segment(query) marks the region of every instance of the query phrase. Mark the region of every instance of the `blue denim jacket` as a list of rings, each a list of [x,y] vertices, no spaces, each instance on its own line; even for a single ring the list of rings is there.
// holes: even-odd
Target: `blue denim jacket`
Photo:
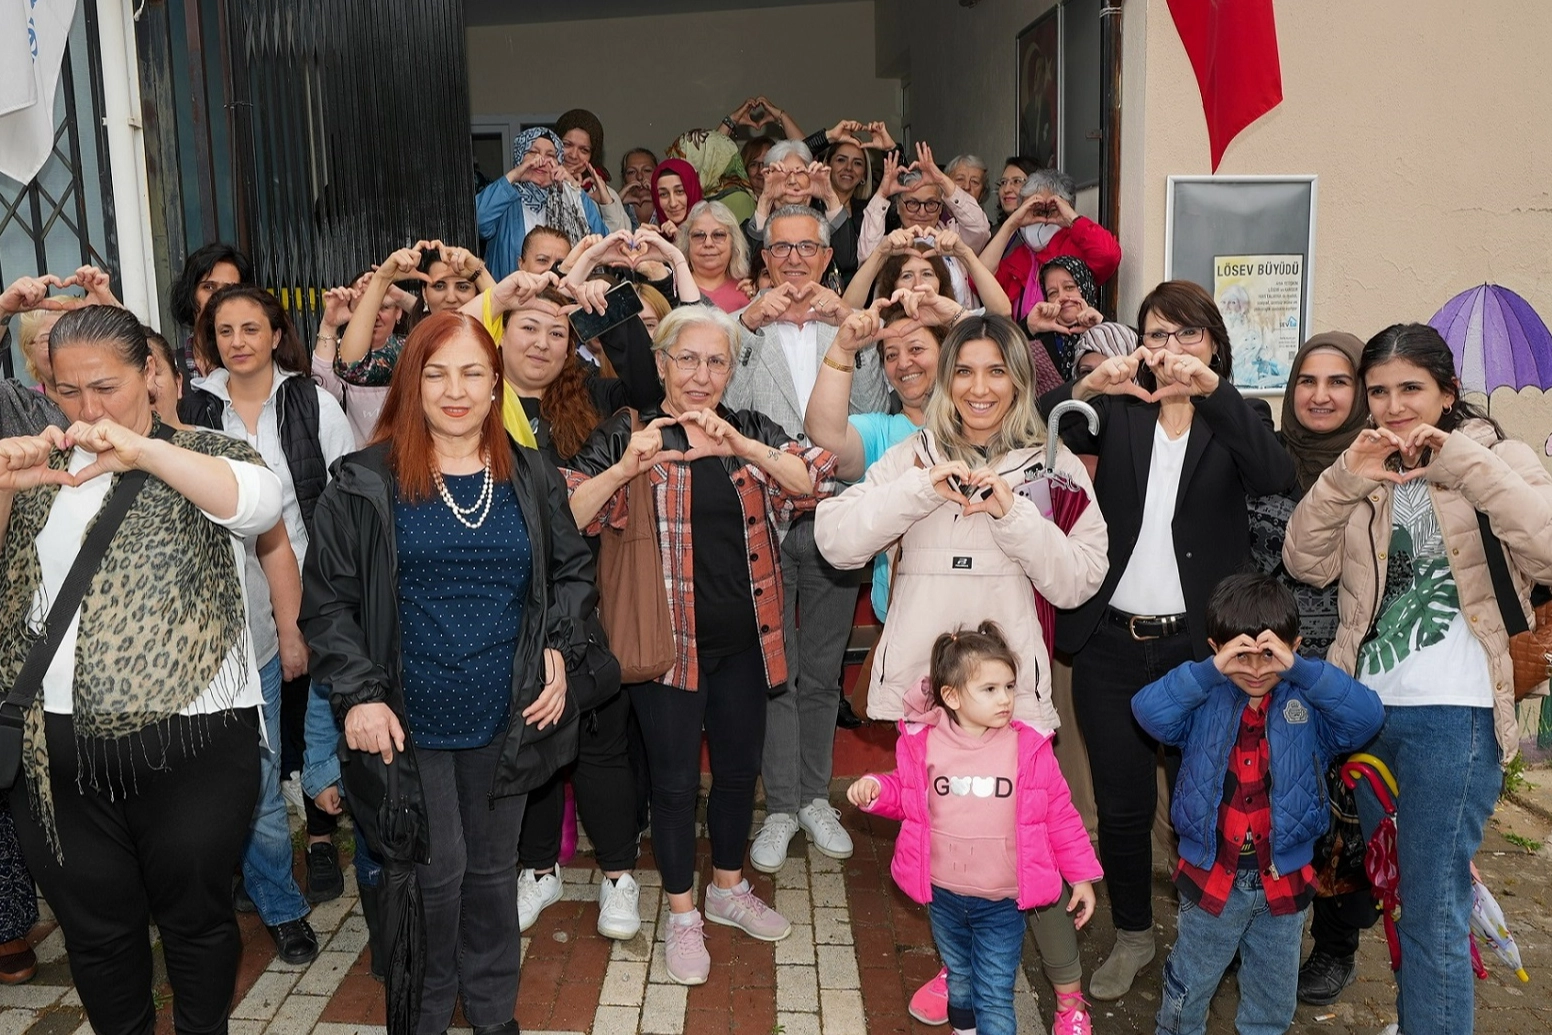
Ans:
[[[1298,656],[1267,699],[1266,735],[1270,753],[1270,796],[1273,864],[1279,873],[1292,873],[1310,862],[1315,840],[1328,829],[1330,817],[1324,777],[1334,756],[1361,748],[1379,731],[1384,719],[1384,708],[1374,692],[1327,662]],[[1143,728],[1158,741],[1182,747],[1182,762],[1172,798],[1171,818],[1180,839],[1180,857],[1203,870],[1213,866],[1218,843],[1217,826],[1228,762],[1248,697],[1209,660],[1184,664],[1138,692],[1132,700],[1133,713]]]

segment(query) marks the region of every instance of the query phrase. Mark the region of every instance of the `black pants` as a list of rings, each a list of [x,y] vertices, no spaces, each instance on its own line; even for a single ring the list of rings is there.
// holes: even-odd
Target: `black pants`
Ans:
[[[627,749],[630,706],[627,694],[623,691],[602,706],[581,716],[579,753],[575,763],[558,771],[549,781],[529,794],[519,848],[520,867],[543,871],[553,868],[559,859],[564,800],[564,785],[568,775],[572,782],[578,813],[593,845],[598,866],[605,872],[633,869],[637,858],[636,791]]]
[[[708,746],[712,779],[707,809],[707,823],[714,868],[741,870],[752,819],[756,779],[760,776],[768,690],[761,649],[758,644],[737,655],[701,661],[699,690],[692,692],[658,683],[635,684],[629,690],[646,746],[652,781],[651,819],[653,850],[666,893],[687,893],[692,887],[696,856],[695,813],[700,781],[700,747],[703,728]]]
[[[60,923],[74,983],[93,1029],[103,1035],[149,1035],[155,1028],[148,923],[158,924],[173,995],[173,1021],[179,1035],[224,1034],[242,945],[232,905],[231,880],[239,862],[259,789],[259,711],[255,708],[162,721],[121,742],[82,741],[79,761],[71,716],[47,714],[45,726],[62,863],[51,852],[22,780],[10,796],[18,839],[33,876]],[[78,773],[94,774],[99,790],[83,779],[78,789]]]
[[[1367,887],[1358,890],[1327,897],[1316,897],[1313,904],[1311,930],[1314,951],[1344,959],[1351,959],[1358,949],[1362,932],[1374,924],[1381,915],[1374,904],[1374,892]]]
[[[1109,893],[1113,924],[1120,930],[1139,932],[1152,928],[1152,830],[1157,802],[1156,769],[1159,743],[1143,731],[1131,712],[1131,699],[1138,690],[1194,656],[1189,634],[1140,642],[1104,617],[1073,663],[1074,707],[1078,724],[1088,748],[1098,816],[1098,849]],[[1179,766],[1179,749],[1169,748],[1165,755],[1168,786],[1173,789]]]

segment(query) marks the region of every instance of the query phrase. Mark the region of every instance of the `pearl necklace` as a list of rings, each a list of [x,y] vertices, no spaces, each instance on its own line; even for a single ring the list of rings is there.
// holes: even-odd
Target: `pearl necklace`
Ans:
[[[465,508],[458,505],[446,485],[439,469],[433,465],[432,470],[433,480],[442,499],[458,521],[469,529],[478,529],[483,525],[489,514],[493,500],[493,479],[488,452],[484,457],[484,480],[480,495],[471,506]],[[473,514],[477,511],[481,512],[477,521],[470,521],[468,516]]]

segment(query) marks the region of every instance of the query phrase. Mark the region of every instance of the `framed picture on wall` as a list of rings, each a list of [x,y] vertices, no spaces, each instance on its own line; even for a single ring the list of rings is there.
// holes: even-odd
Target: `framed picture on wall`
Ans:
[[[1017,131],[1018,153],[1044,167],[1059,165],[1061,133],[1061,6],[1057,5],[1017,35],[1018,96],[1017,101],[1018,124]]]
[[[1214,295],[1232,342],[1232,381],[1245,395],[1272,396],[1284,393],[1293,355],[1309,333],[1312,314],[1313,268],[1318,179],[1313,175],[1279,176],[1172,176],[1168,177],[1165,236],[1165,278],[1193,281]]]

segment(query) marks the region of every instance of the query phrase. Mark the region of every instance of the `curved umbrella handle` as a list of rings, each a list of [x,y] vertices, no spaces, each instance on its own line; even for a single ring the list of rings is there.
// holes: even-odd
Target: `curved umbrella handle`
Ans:
[[[1047,420],[1048,434],[1046,465],[1047,471],[1054,471],[1057,453],[1060,423],[1065,416],[1071,413],[1083,414],[1091,434],[1097,434],[1099,430],[1099,416],[1093,407],[1081,400],[1070,399],[1055,405]]]

